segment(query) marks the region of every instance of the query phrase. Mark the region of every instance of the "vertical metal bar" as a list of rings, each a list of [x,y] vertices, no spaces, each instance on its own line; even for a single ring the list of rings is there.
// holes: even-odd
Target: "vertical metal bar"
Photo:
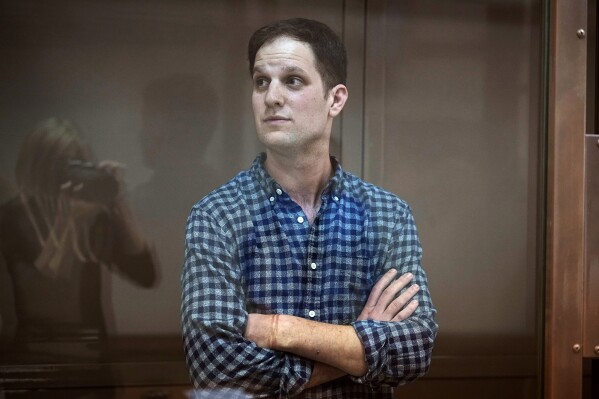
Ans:
[[[587,135],[585,156],[586,160],[585,178],[586,182],[586,200],[585,231],[586,235],[585,242],[585,284],[583,356],[599,358],[599,135]],[[599,370],[593,369],[594,374]]]
[[[342,134],[341,139],[341,160],[345,169],[357,175],[361,176],[363,172],[364,111],[364,85],[365,73],[364,68],[365,46],[365,14],[366,0],[344,0],[343,38],[348,54],[348,79],[347,83],[349,94],[349,98],[341,117]]]
[[[586,42],[580,30],[586,30],[587,15],[586,0],[551,0],[551,16],[548,133],[548,210],[546,295],[545,392],[547,398],[582,397],[582,324],[584,253],[584,148],[586,89]]]
[[[384,159],[385,107],[385,69],[386,31],[386,0],[368,0],[366,10],[366,38],[365,87],[364,126],[365,135],[364,146],[364,178],[374,184],[383,185]]]
[[[547,243],[547,164],[549,88],[550,42],[550,16],[551,0],[541,0],[541,75],[539,134],[537,154],[539,154],[538,165],[537,230],[537,268],[536,281],[537,297],[536,301],[537,323],[537,399],[543,399],[545,395],[545,374],[544,370],[545,360],[545,311],[546,277]]]
[[[586,134],[595,134],[597,131],[597,114],[596,91],[597,85],[596,76],[597,46],[597,29],[596,25],[597,17],[597,0],[588,0],[588,16],[586,37],[587,43],[587,108],[586,106],[587,116],[586,120],[587,124]]]

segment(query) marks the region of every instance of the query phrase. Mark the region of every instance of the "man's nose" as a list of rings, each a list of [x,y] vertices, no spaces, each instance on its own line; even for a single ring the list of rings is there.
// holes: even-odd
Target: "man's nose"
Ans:
[[[265,101],[268,106],[280,106],[284,103],[284,98],[283,91],[281,85],[277,82],[272,82],[270,83],[266,92]]]

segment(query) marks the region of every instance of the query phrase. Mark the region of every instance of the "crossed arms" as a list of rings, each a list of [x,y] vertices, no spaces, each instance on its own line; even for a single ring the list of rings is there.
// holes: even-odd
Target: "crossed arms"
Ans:
[[[249,315],[244,337],[254,342],[260,347],[293,353],[316,362],[310,380],[304,388],[310,388],[348,374],[357,377],[363,376],[368,371],[363,345],[353,327],[323,323],[289,315],[265,315],[253,313]],[[415,311],[418,305],[417,300],[411,300],[420,288],[415,284],[400,294],[413,278],[412,273],[407,273],[395,280],[397,269],[389,269],[381,278],[373,288],[367,302],[357,320],[373,319],[386,322],[406,320]]]
[[[428,368],[437,326],[424,272],[420,265],[420,249],[412,235],[405,245],[392,246],[380,268],[388,271],[372,289],[365,305],[354,321],[340,325],[322,323],[284,314],[261,314],[248,312],[244,272],[239,265],[238,247],[232,231],[217,214],[195,207],[190,217],[186,239],[186,259],[182,277],[183,291],[182,313],[184,341],[188,365],[195,386],[200,389],[234,388],[258,396],[278,395],[290,396],[345,375],[357,383],[371,385],[397,385],[408,382],[424,374]],[[391,240],[402,240],[403,229],[398,229]]]

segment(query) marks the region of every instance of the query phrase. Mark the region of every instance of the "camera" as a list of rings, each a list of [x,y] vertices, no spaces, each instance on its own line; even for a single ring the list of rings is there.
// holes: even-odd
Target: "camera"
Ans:
[[[116,196],[119,190],[119,183],[113,175],[104,170],[99,168],[92,162],[75,159],[68,160],[67,167],[66,179],[71,181],[73,186],[82,185],[81,189],[72,191],[72,197],[89,202],[103,203],[107,203],[113,200]]]

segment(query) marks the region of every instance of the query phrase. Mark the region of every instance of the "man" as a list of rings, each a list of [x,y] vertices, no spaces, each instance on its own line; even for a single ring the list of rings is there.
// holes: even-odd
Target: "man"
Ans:
[[[345,49],[336,35],[324,24],[306,19],[292,19],[265,26],[254,33],[249,43],[249,58],[253,84],[252,100],[258,137],[267,149],[250,167],[196,204],[188,220],[183,285],[182,317],[186,355],[193,382],[198,389],[242,392],[247,397],[372,398],[393,397],[393,387],[411,381],[427,372],[437,328],[424,272],[420,266],[421,250],[410,208],[398,198],[344,171],[328,151],[333,120],[342,110],[347,99]]]

